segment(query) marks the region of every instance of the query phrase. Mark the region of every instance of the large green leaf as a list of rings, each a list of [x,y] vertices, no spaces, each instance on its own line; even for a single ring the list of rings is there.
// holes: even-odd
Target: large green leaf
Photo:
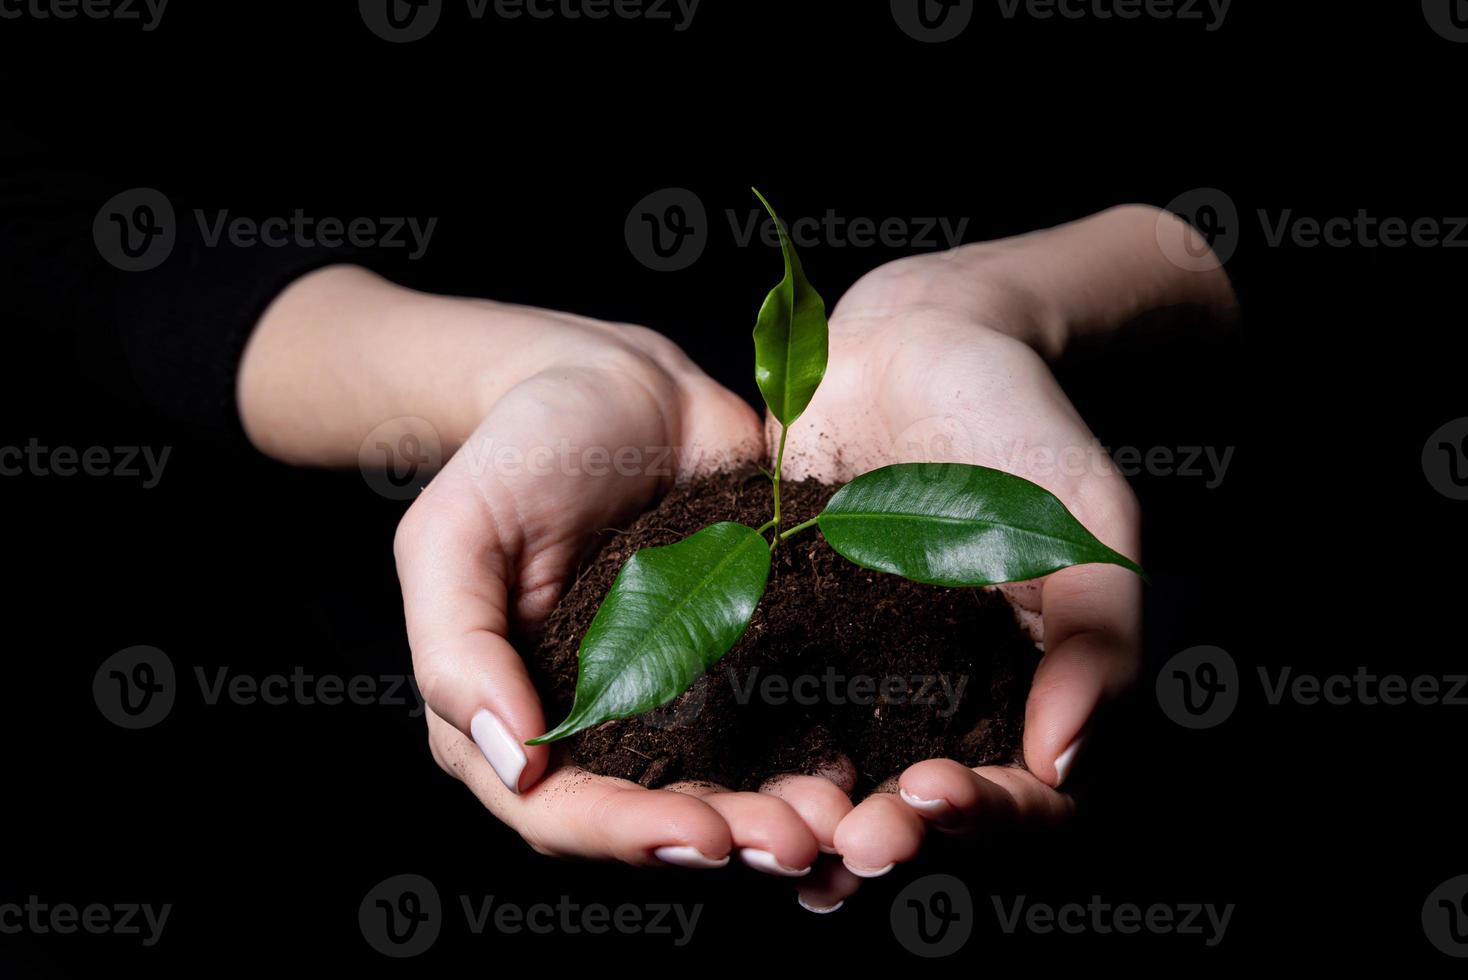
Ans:
[[[579,645],[579,673],[571,714],[555,729],[526,743],[534,745],[554,741],[610,720],[632,716],[656,708],[681,694],[739,640],[763,594],[770,569],[769,543],[751,527],[725,521],[708,527],[673,545],[638,550],[624,565]]]
[[[828,328],[823,301],[805,278],[801,265],[784,227],[765,198],[754,190],[779,230],[785,273],[783,279],[768,295],[760,311],[754,331],[756,358],[756,379],[765,401],[774,417],[787,427],[805,410],[825,373],[828,356]]]
[[[949,586],[979,586],[1032,579],[1077,563],[1112,563],[1143,574],[1135,563],[1100,542],[1047,490],[1017,476],[987,467],[954,463],[930,464],[896,464],[858,476],[835,494],[817,520],[824,536],[837,552],[857,564],[929,584]]]

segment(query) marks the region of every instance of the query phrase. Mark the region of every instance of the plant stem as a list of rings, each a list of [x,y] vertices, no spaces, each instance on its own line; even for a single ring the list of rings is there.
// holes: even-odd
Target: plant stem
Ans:
[[[816,524],[819,518],[812,518],[785,531],[778,534],[777,540],[783,540],[796,534]]]
[[[774,520],[770,520],[757,529],[757,533],[762,535],[771,528],[776,526],[776,522]]]
[[[779,533],[781,518],[781,503],[780,499],[781,479],[781,472],[788,428],[782,424],[780,440],[772,478],[774,511],[773,518],[773,523],[776,533],[771,545],[772,552],[777,546],[782,537]]]

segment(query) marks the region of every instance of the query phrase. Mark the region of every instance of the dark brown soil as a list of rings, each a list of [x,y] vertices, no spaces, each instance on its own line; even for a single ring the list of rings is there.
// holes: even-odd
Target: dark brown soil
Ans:
[[[950,757],[971,765],[1019,762],[1024,704],[1039,653],[1015,620],[1007,600],[995,591],[932,587],[861,568],[836,555],[814,527],[780,545],[765,596],[742,640],[683,696],[656,712],[599,726],[566,740],[573,761],[588,770],[657,786],[677,780],[707,781],[738,789],[755,789],[770,776],[785,772],[813,773],[845,755],[855,764],[859,788],[869,789],[923,758]],[[735,519],[757,528],[769,518],[770,481],[754,472],[724,475],[673,490],[660,505],[610,540],[586,567],[548,622],[533,660],[551,724],[564,717],[573,700],[580,640],[623,562],[638,548],[669,544],[711,523]],[[836,488],[809,481],[784,484],[782,508],[787,528],[817,514]]]

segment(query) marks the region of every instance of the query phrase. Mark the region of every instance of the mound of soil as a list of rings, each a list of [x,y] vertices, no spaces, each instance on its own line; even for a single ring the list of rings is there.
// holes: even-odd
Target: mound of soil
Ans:
[[[742,640],[686,693],[657,711],[602,725],[565,740],[573,762],[590,771],[625,778],[653,787],[680,780],[707,781],[738,789],[755,789],[773,774],[816,772],[846,755],[856,766],[859,788],[869,789],[923,758],[949,757],[971,765],[1019,762],[1023,711],[1038,655],[1003,596],[996,591],[933,587],[861,568],[836,555],[814,527],[782,543],[775,553],[766,594]],[[579,642],[624,561],[638,548],[670,544],[709,524],[733,519],[757,528],[769,518],[770,482],[757,471],[724,474],[676,488],[656,508],[610,539],[585,568],[547,623],[531,663],[551,724],[565,716],[574,698]],[[781,486],[786,528],[816,515],[837,488],[812,481]]]

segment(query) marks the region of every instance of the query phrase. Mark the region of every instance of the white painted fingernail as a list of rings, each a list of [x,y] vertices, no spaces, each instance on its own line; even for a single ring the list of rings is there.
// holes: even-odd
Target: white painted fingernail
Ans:
[[[1064,783],[1069,773],[1070,768],[1078,749],[1083,741],[1078,736],[1065,751],[1056,759],[1054,764],[1057,776],[1057,788]]]
[[[853,874],[863,878],[874,878],[883,876],[892,871],[895,866],[895,862],[879,868],[871,869],[858,867],[843,859],[843,863],[848,870]]]
[[[742,861],[747,865],[755,869],[766,873],[789,877],[799,877],[809,874],[812,869],[808,866],[802,869],[791,868],[781,864],[771,852],[753,848],[741,848],[739,854]]]
[[[527,763],[527,758],[519,742],[496,716],[486,709],[481,709],[471,719],[471,733],[474,740],[504,785],[514,793],[519,794],[519,779]]]
[[[798,902],[801,907],[813,913],[820,914],[830,914],[840,909],[844,904],[844,900],[836,902],[834,905],[827,907],[818,906],[808,903],[803,896],[797,895]]]
[[[653,851],[654,856],[663,862],[685,868],[706,869],[720,868],[726,866],[729,861],[728,855],[715,859],[707,857],[693,846],[662,846]]]
[[[907,790],[899,788],[899,796],[909,805],[918,810],[931,813],[937,812],[948,807],[947,801],[941,798],[935,799],[924,799],[911,794]]]

